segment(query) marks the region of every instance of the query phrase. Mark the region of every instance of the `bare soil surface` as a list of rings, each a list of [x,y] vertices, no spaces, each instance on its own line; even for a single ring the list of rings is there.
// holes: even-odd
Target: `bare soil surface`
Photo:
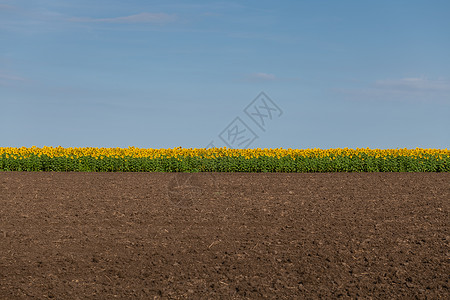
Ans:
[[[449,299],[450,257],[449,209],[450,203],[450,173],[420,173],[245,174],[237,173],[44,173],[0,172],[0,299],[254,299],[259,298],[284,299],[352,298],[369,299],[410,298],[425,299]]]

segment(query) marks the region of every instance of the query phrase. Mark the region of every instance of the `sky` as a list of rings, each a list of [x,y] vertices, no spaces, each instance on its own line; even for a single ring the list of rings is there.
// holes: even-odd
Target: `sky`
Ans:
[[[450,0],[311,1],[299,0],[253,1],[35,0],[0,0],[0,147],[42,146],[171,148],[175,147],[292,148],[450,148]]]

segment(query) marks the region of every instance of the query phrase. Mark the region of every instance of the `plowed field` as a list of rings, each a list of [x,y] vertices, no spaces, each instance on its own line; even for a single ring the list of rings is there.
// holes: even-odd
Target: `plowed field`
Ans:
[[[340,173],[321,174],[165,173],[68,173],[0,172],[0,299],[114,299],[251,299],[264,297],[274,299],[358,298],[365,299],[411,298],[449,299],[450,173]]]

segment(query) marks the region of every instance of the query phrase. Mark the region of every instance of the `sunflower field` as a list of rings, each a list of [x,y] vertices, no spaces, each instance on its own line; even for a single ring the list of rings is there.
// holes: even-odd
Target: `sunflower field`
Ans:
[[[0,148],[0,171],[65,171],[112,172],[450,172],[450,149],[377,149],[361,148],[351,149],[347,148],[327,149],[285,149],[281,148],[269,149],[191,148],[149,149],[132,147],[124,148],[98,148],[88,147],[80,148],[44,147],[40,148],[35,146],[18,148],[6,147]]]

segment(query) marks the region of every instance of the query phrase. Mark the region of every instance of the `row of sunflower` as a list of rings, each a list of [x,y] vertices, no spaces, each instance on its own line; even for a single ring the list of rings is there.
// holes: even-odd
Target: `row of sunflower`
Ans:
[[[40,148],[35,146],[18,148],[8,147],[0,148],[0,171],[103,171],[107,172],[120,171],[149,172],[450,172],[450,149],[371,149],[367,148],[307,149],[259,148],[251,149],[207,148],[187,148],[151,149],[131,147],[125,148],[100,148],[86,147],[82,148],[44,147]]]

